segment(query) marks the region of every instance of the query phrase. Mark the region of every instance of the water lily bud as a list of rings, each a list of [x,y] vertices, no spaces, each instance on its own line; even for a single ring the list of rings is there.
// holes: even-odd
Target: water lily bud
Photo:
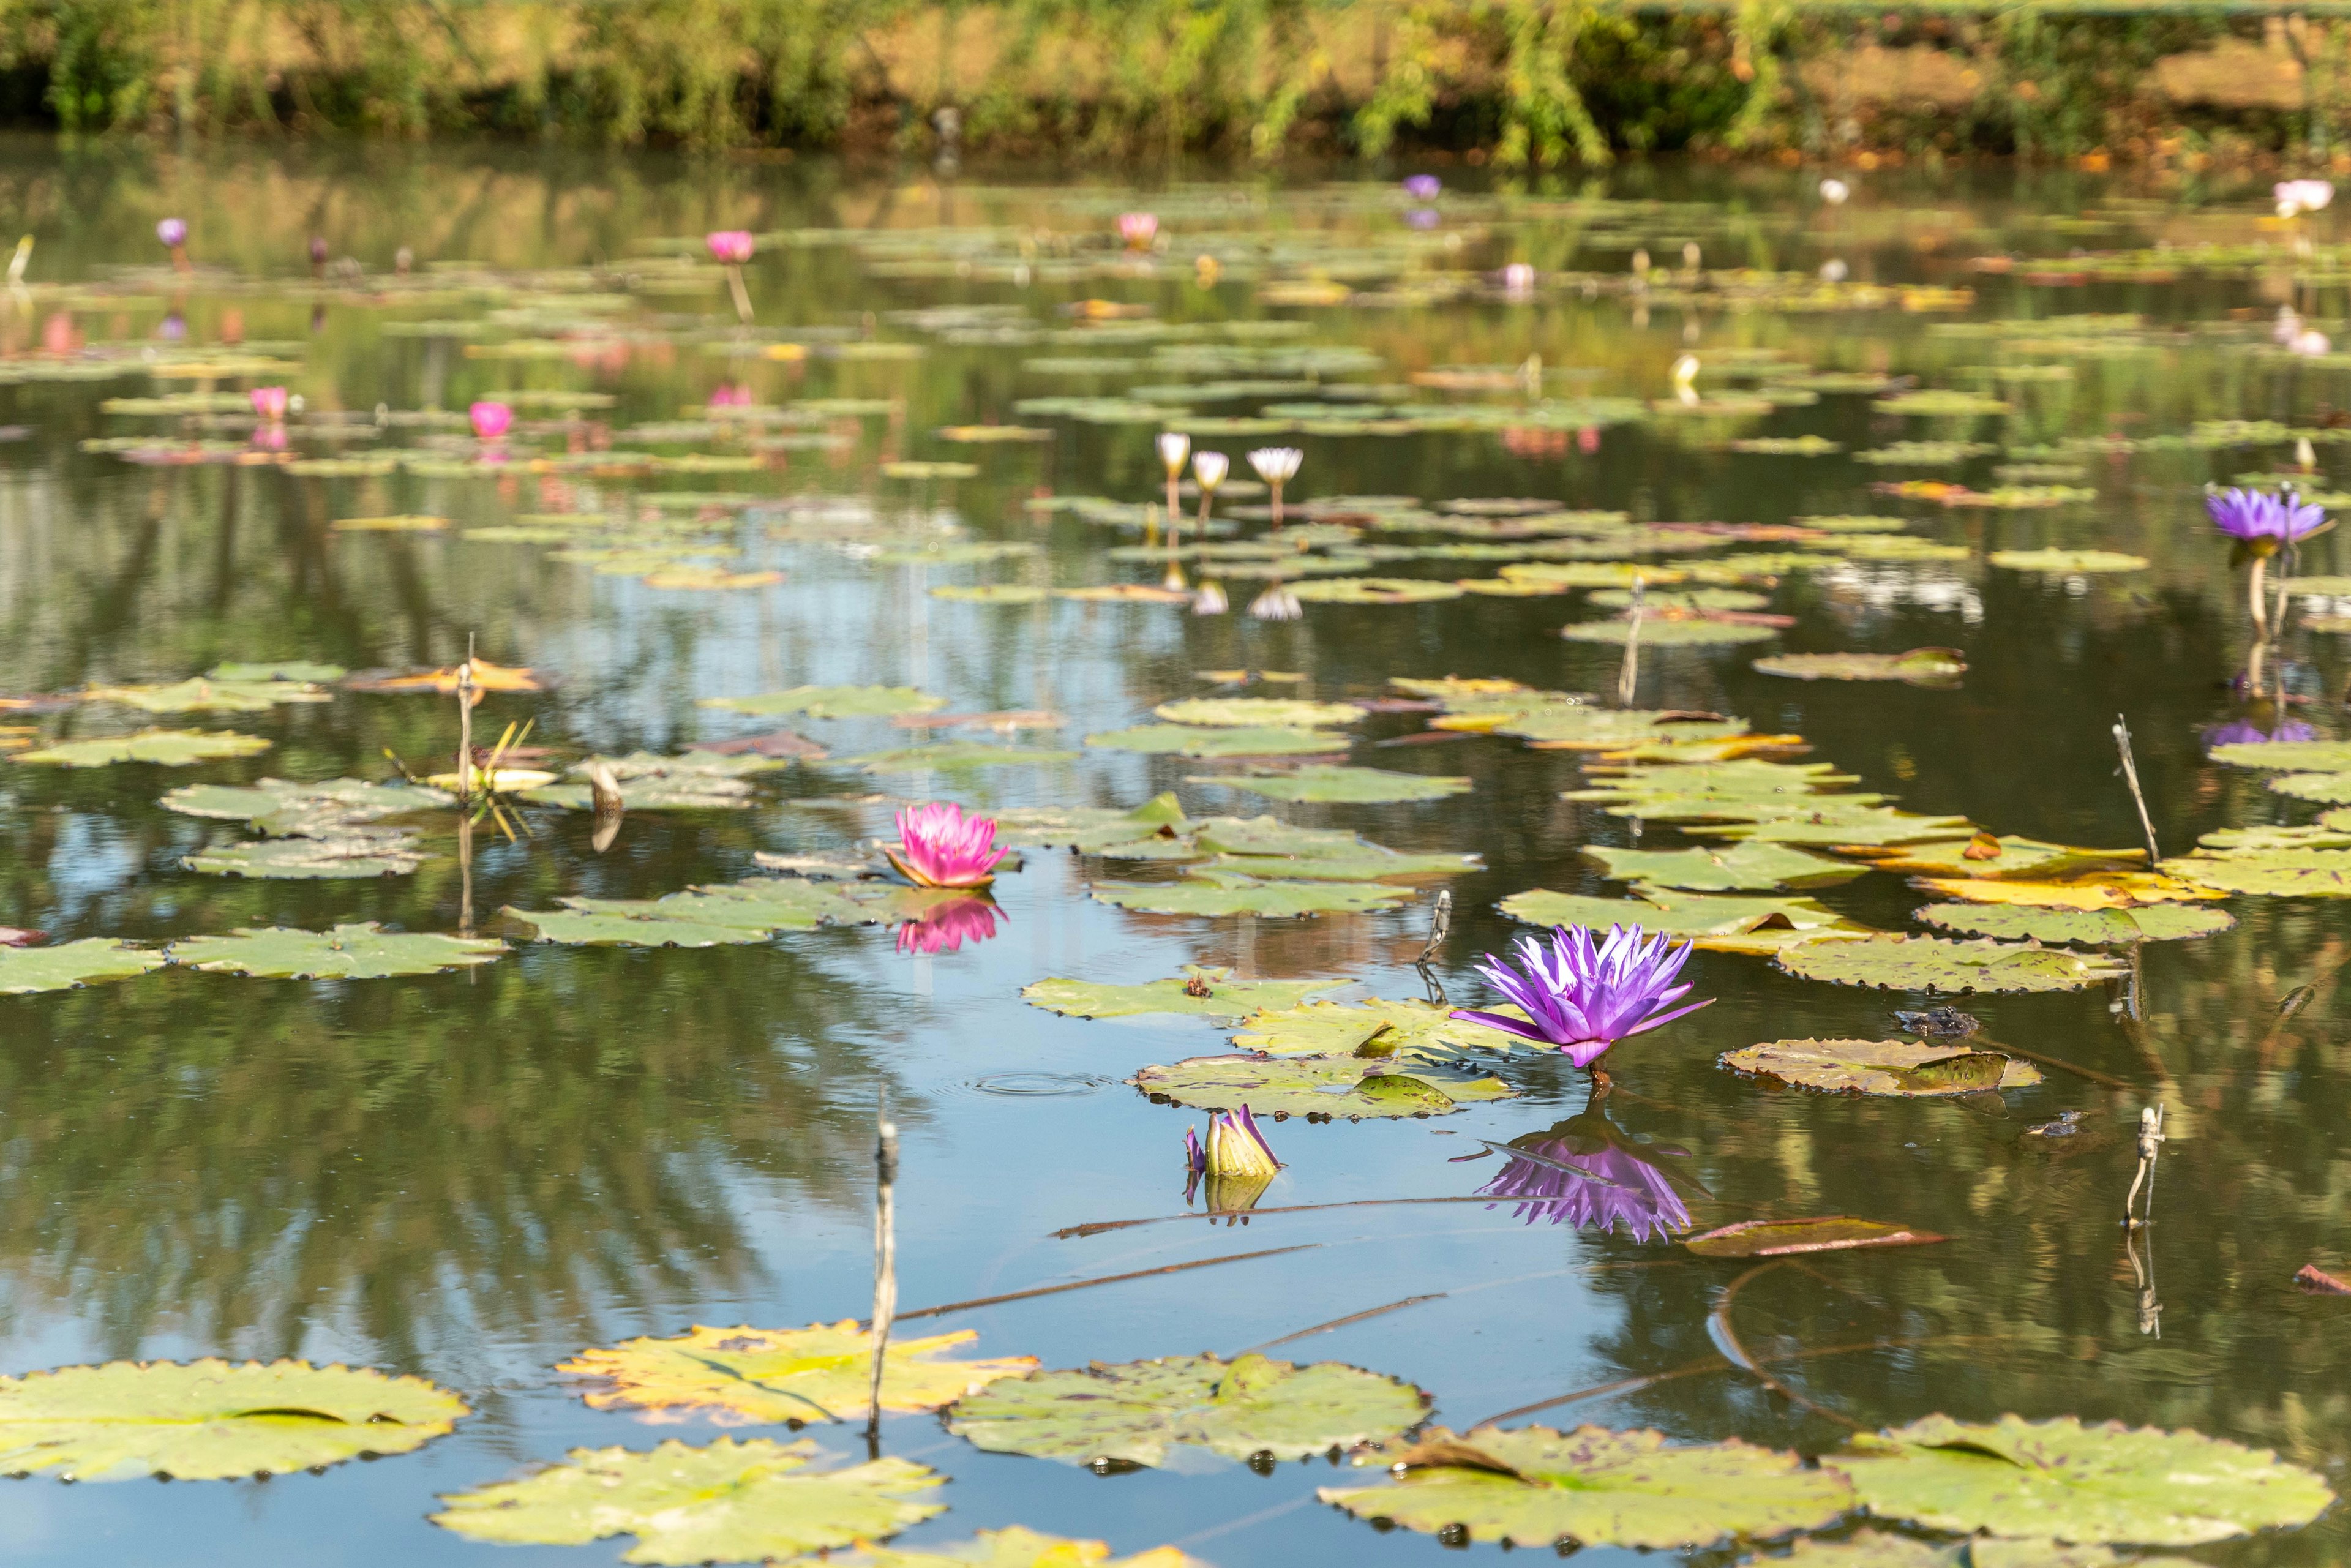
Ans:
[[[1819,182],[1819,194],[1825,203],[1831,205],[1840,205],[1849,199],[1852,190],[1847,183],[1835,178],[1824,178]]]
[[[713,258],[724,265],[739,266],[751,260],[755,248],[755,238],[748,231],[713,231],[705,235],[706,247]]]
[[[1229,470],[1229,459],[1225,453],[1212,451],[1202,451],[1193,455],[1193,469],[1196,481],[1204,491],[1212,493],[1222,484]]]
[[[1270,1176],[1282,1166],[1258,1128],[1249,1109],[1245,1105],[1231,1113],[1212,1115],[1206,1147],[1206,1170],[1210,1176]]]
[[[173,216],[160,221],[156,226],[157,238],[165,247],[175,251],[185,245],[188,235],[188,227],[184,220]]]
[[[1157,451],[1171,479],[1179,475],[1190,453],[1191,445],[1188,434],[1176,432],[1163,432],[1156,438]]]

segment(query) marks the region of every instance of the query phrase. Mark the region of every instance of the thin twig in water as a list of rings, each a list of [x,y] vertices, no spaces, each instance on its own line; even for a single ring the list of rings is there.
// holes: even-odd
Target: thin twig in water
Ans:
[[[1483,1418],[1474,1425],[1482,1427],[1570,1404],[1621,1393],[1635,1392],[1660,1383],[1733,1370],[1733,1363],[1717,1354],[1663,1373],[1641,1375],[1584,1388]],[[1932,1344],[1996,1340],[1995,1335],[1938,1335],[1907,1339],[1879,1339],[1804,1350],[1767,1358],[1770,1364],[1779,1364],[1878,1349],[1915,1348]]]
[[[877,1114],[877,1190],[873,1305],[872,1321],[872,1352],[868,1435],[869,1448],[878,1458],[885,1353],[896,1307],[897,1289],[894,1240],[894,1185],[897,1174],[897,1130],[888,1113],[886,1088],[882,1093]]]
[[[2125,1081],[2060,1059],[2026,1051],[1979,1035],[1970,1040],[1970,1047],[2022,1059],[2072,1073],[2108,1087],[2126,1090],[2134,1087]]]
[[[1618,680],[1617,697],[1620,709],[1633,707],[1637,685],[1639,637],[1644,613],[1644,582],[1636,572],[1631,583],[1631,598],[1626,641]]]
[[[1487,1195],[1360,1200],[1232,1211],[1206,1210],[1131,1219],[1086,1223],[1049,1233],[1051,1239],[1079,1239],[1125,1228],[1190,1219],[1217,1219],[1244,1214],[1251,1218],[1364,1207],[1379,1207],[1424,1204],[1485,1203],[1489,1205],[1501,1201]]]
[[[904,1322],[1113,1283],[1316,1249],[1323,1243],[1305,1243],[1170,1265],[938,1305],[896,1313],[895,1321]]]
[[[1237,1354],[1256,1354],[1284,1344],[1341,1328],[1425,1302],[1446,1298],[1447,1292],[1441,1291],[1413,1296],[1333,1320],[1251,1346]]]
[[[2159,1104],[2142,1108],[2137,1142],[2138,1162],[2132,1185],[2126,1195],[2125,1225],[2127,1230],[2151,1224],[2154,1172],[2161,1144],[2167,1140],[2163,1129],[2165,1107]],[[2135,1214],[2134,1207],[2143,1182],[2147,1189],[2145,1209]]]
[[[2130,736],[2125,717],[2118,714],[2112,731],[2118,748],[2121,769],[2137,808],[2147,846],[2150,870],[2160,866],[2161,857],[2151,819],[2136,767]]]
[[[1433,905],[1429,934],[1422,951],[1415,961],[1415,966],[1424,983],[1431,1005],[1447,1006],[1447,998],[1442,985],[1436,977],[1431,967],[1431,962],[1448,935],[1453,905],[1450,889],[1443,889],[1437,894]]]
[[[1766,1371],[1740,1343],[1730,1322],[1729,1310],[1739,1291],[1750,1281],[1784,1264],[1787,1260],[1772,1260],[1737,1276],[1725,1290],[1709,1318],[1709,1328],[1726,1357],[1782,1396],[1809,1411],[1858,1430],[1863,1424],[1841,1414],[1830,1410],[1800,1395]]]
[[[1287,1501],[1181,1538],[1172,1544],[1180,1550],[1187,1549],[1204,1542],[1288,1514],[1316,1500],[1316,1494],[1309,1490]]]

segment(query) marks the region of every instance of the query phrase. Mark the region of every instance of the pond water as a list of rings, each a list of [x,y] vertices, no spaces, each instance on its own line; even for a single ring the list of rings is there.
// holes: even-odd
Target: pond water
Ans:
[[[2277,220],[2262,189],[2150,192],[2060,176],[1871,182],[1836,206],[1802,172],[1637,170],[1555,189],[1405,198],[1386,180],[1123,187],[1112,179],[452,152],[169,158],[9,145],[0,186],[34,241],[22,290],[0,304],[0,694],[179,682],[232,662],[313,661],[360,671],[527,665],[543,689],[488,691],[471,720],[478,746],[526,720],[546,767],[793,730],[831,755],[710,785],[715,805],[632,809],[601,850],[593,813],[513,797],[462,836],[455,807],[384,820],[412,870],[356,879],[213,875],[183,857],[275,840],[160,803],[180,787],[444,771],[459,738],[456,696],[344,687],[253,712],[158,712],[93,699],[3,715],[36,747],[157,727],[255,735],[268,750],[184,767],[0,765],[6,925],[139,944],[351,922],[507,939],[496,962],[415,977],[312,980],[166,968],[0,1001],[0,1372],[210,1356],[369,1365],[455,1390],[472,1414],[415,1451],[262,1480],[0,1484],[0,1547],[19,1564],[617,1561],[632,1543],[489,1545],[428,1522],[436,1502],[586,1448],[795,1437],[692,1409],[593,1409],[558,1363],[636,1335],[862,1320],[872,1311],[876,1106],[902,1129],[894,1236],[901,1310],[1266,1252],[905,1323],[1052,1369],[1278,1346],[1409,1381],[1453,1430],[1578,1390],[1615,1387],[1505,1423],[1590,1424],[1820,1455],[1922,1416],[2118,1419],[2270,1448],[2339,1486],[2351,1425],[2346,1308],[2294,1280],[2348,1264],[2337,989],[2351,925],[2327,897],[2228,896],[2231,930],[2123,950],[2127,977],[2033,994],[1934,995],[1799,978],[1764,952],[1698,951],[1683,976],[1713,1005],[1617,1048],[1606,1103],[1556,1054],[1481,1058],[1491,1083],[1444,1114],[1259,1120],[1284,1167],[1247,1215],[1199,1218],[1180,1145],[1207,1114],[1129,1086],[1140,1069],[1229,1051],[1237,1019],[1060,1016],[1021,999],[1036,981],[1327,980],[1337,1001],[1418,998],[1436,893],[1453,901],[1427,973],[1456,1007],[1495,1002],[1472,964],[1529,929],[1496,908],[1517,894],[1627,894],[1586,850],[1726,845],[1564,795],[1611,764],[1416,706],[1394,680],[1483,676],[1641,711],[1734,717],[1915,813],[2066,846],[2144,848],[2110,727],[2126,717],[2155,838],[2174,857],[2213,831],[2311,822],[2326,808],[2206,754],[2210,726],[2338,737],[2346,669],[2326,591],[2294,595],[2256,705],[2231,687],[2253,644],[2244,577],[2201,505],[2206,483],[2294,469],[2307,431],[2313,493],[2351,485],[2338,434],[2351,359],[2276,328],[2345,335],[2335,213]],[[1115,907],[1097,889],[1199,889],[1185,864],[1029,846],[987,910],[838,925],[702,947],[555,943],[515,914],[778,875],[754,856],[861,856],[901,802],[1124,810],[1173,790],[1188,821],[1264,815],[1474,867],[1364,885],[1410,895],[1365,913],[1205,916]],[[1252,1465],[1191,1446],[1140,1469],[982,1450],[925,1412],[885,1418],[878,1448],[950,1479],[904,1548],[1011,1525],[1229,1563],[1427,1561],[1439,1542],[1319,1502],[1316,1488],[1382,1481],[1325,1457]],[[1522,1182],[1611,1142],[1677,1173],[1689,1228],[1846,1214],[1939,1234],[1935,1244],[1805,1255],[1769,1267],[1473,1198],[1530,1135]],[[1332,729],[1316,759],[1469,782],[1466,794],[1389,803],[1286,802],[1213,781],[1292,766],[1086,746],[1188,698],[1381,704]],[[1300,447],[1284,550],[1176,560],[1230,607],[1060,597],[1061,590],[1161,583],[1158,434],[1171,417],[1204,450]],[[1723,1053],[1782,1038],[1904,1040],[1890,1013],[1956,999],[1985,1046],[2050,1059],[2025,1086],[1917,1098],[1819,1093],[1723,1068]],[[1642,564],[1641,657],[1559,630],[1619,613],[1587,591],[1316,599],[1317,580],[1535,580],[1564,557]],[[1021,731],[700,706],[802,686],[915,687],[939,714],[1049,714]],[[1761,655],[1957,649],[1956,683],[1798,681],[1752,668]],[[1928,935],[1905,872],[1792,891],[1862,927]],[[2339,1515],[2197,1550],[2213,1563],[2325,1563],[2351,1554]],[[1807,559],[1699,573],[1761,598],[1742,621],[1675,619],[1674,572],[1762,551]],[[1694,538],[1642,525],[1898,517],[1898,531]],[[2149,1227],[2124,1229],[2142,1107],[2166,1111]],[[1990,555],[2048,549],[2128,553],[2126,570],[2016,570]],[[1236,481],[1214,498],[1222,543],[1262,537],[1265,497]],[[743,324],[703,234],[753,231]],[[1308,599],[1295,620],[1251,616],[1271,560]],[[862,1419],[798,1433],[847,1462],[869,1458]],[[282,428],[254,419],[246,391],[282,383],[301,400]],[[1879,405],[1921,388],[1991,399],[1919,413]],[[464,426],[477,401],[516,411],[494,441]],[[925,743],[957,748],[862,769],[841,761]],[[1124,211],[1158,215],[1151,249],[1121,246]],[[1012,424],[1039,440],[955,440],[956,427]],[[983,766],[974,746],[1066,754]],[[186,220],[185,270],[152,231]],[[2338,570],[2326,535],[2291,570]]]

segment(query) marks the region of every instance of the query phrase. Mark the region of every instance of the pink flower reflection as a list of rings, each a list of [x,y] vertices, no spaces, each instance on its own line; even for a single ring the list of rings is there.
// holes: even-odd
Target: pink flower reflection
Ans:
[[[958,951],[967,941],[976,943],[992,938],[997,933],[998,907],[985,895],[965,894],[932,904],[918,918],[904,922],[896,931],[896,947],[900,953],[917,953],[927,956]]]
[[[505,434],[512,423],[513,411],[507,404],[495,402],[477,402],[470,404],[469,414],[472,427],[476,436],[484,440],[494,440]]]

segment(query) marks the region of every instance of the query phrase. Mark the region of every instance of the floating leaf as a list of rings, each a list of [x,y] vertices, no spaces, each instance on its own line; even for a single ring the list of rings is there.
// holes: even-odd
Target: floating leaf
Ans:
[[[1171,724],[1216,727],[1308,729],[1353,723],[1365,716],[1364,709],[1354,705],[1273,698],[1200,698],[1165,703],[1154,709],[1154,716]]]
[[[1332,1361],[1301,1366],[1252,1353],[1228,1363],[1210,1354],[1039,1373],[996,1383],[956,1405],[947,1416],[948,1429],[985,1450],[1024,1454],[1081,1465],[1105,1460],[1158,1466],[1171,1446],[1191,1444],[1238,1460],[1260,1454],[1289,1460],[1394,1437],[1423,1419],[1428,1397],[1404,1381]]]
[[[214,844],[183,858],[183,868],[203,873],[281,880],[307,880],[372,877],[412,873],[425,858],[414,834],[395,830],[350,828],[305,836]]]
[[[1074,761],[1082,755],[1077,750],[1011,747],[975,741],[948,741],[841,758],[841,765],[880,772],[906,772],[994,766],[1040,766]]]
[[[16,762],[81,768],[132,762],[177,767],[214,760],[249,756],[269,748],[271,741],[234,732],[143,730],[131,735],[62,742],[41,749],[17,753],[10,759]]]
[[[1413,999],[1373,999],[1358,1003],[1311,1001],[1294,1005],[1270,1004],[1249,1016],[1232,1041],[1239,1049],[1272,1055],[1308,1055],[1432,1062],[1472,1053],[1549,1049],[1502,1030],[1452,1019],[1450,1008]],[[1508,1005],[1493,1009],[1516,1018],[1524,1015]]]
[[[2100,850],[2047,842],[2014,835],[1984,835],[1970,840],[1906,848],[1891,853],[1864,851],[1880,870],[1973,878],[2039,878],[2078,868],[2146,860],[2143,849]]]
[[[449,518],[427,515],[394,515],[336,519],[331,526],[335,532],[436,532],[448,528]]]
[[[343,665],[308,661],[281,661],[256,663],[225,663],[215,666],[206,674],[213,681],[229,683],[266,682],[322,683],[339,681],[348,673]]]
[[[387,933],[374,923],[340,924],[326,933],[283,927],[237,928],[230,935],[180,938],[169,946],[169,957],[173,964],[210,972],[275,977],[321,978],[378,978],[423,975],[493,962],[507,951],[503,941],[433,934]]]
[[[1083,851],[1097,851],[1118,844],[1165,834],[1172,837],[1190,828],[1176,794],[1166,791],[1130,812],[1107,808],[1047,807],[1003,810],[995,813],[999,844],[1013,847],[1068,846]]]
[[[985,604],[1010,605],[1029,604],[1044,601],[1050,596],[1050,591],[1043,587],[1015,584],[984,584],[980,585],[943,585],[928,589],[929,595],[944,600]]]
[[[804,685],[779,692],[750,696],[700,699],[698,706],[760,716],[799,714],[825,718],[882,716],[933,711],[945,706],[946,699],[907,687]]]
[[[2225,896],[2219,889],[2163,873],[2110,872],[2089,873],[2054,882],[1959,878],[1915,878],[1912,885],[1949,899],[1984,904],[2008,904],[2049,908],[2080,909],[2121,908],[2165,903],[2211,900]],[[2166,864],[2202,866],[2218,862],[2182,859]]]
[[[183,1364],[116,1363],[0,1378],[0,1471],[54,1471],[66,1480],[112,1480],[155,1475],[187,1480],[222,1479],[294,1472],[368,1455],[406,1453],[447,1432],[469,1409],[458,1396],[417,1377],[392,1377],[372,1370],[283,1360],[266,1364],[205,1359]]]
[[[873,1335],[853,1320],[796,1330],[694,1327],[680,1337],[631,1339],[611,1349],[589,1349],[555,1370],[596,1380],[582,1396],[599,1409],[698,1410],[759,1423],[854,1420],[869,1416]],[[885,1351],[881,1405],[887,1414],[934,1410],[1000,1378],[1031,1371],[1040,1364],[1032,1356],[961,1362],[933,1359],[950,1348],[977,1339],[977,1330],[963,1330],[925,1338],[892,1339]]]
[[[2351,803],[2351,771],[2285,774],[2272,778],[2267,786],[2271,790],[2289,797],[2330,805]]]
[[[1671,1549],[1708,1546],[1729,1536],[1765,1537],[1831,1524],[1854,1506],[1853,1488],[1837,1469],[1808,1468],[1799,1455],[1749,1446],[1734,1438],[1717,1444],[1672,1446],[1656,1430],[1616,1432],[1588,1426],[1567,1433],[1533,1425],[1520,1429],[1479,1428],[1458,1437],[1440,1427],[1405,1448],[1359,1456],[1355,1462],[1403,1467],[1387,1486],[1320,1488],[1318,1497],[1358,1517],[1385,1519],[1427,1534],[1457,1530],[1472,1541],[1542,1547],[1556,1543]]]
[[[788,876],[707,885],[647,901],[566,897],[564,909],[552,911],[502,910],[507,916],[531,925],[540,939],[568,945],[705,946],[755,943],[779,930],[807,930],[824,924],[853,925],[878,923],[891,915],[881,904],[894,890],[883,884],[832,883]]]
[[[1102,1542],[1068,1539],[1037,1532],[1017,1525],[996,1531],[979,1530],[973,1541],[950,1546],[911,1549],[875,1548],[853,1556],[831,1559],[845,1568],[1207,1568],[1204,1564],[1169,1545],[1112,1561],[1110,1548]]]
[[[711,566],[684,564],[665,567],[645,573],[642,580],[648,588],[669,591],[720,591],[751,589],[784,582],[786,574],[773,570],[732,571]]]
[[[1730,646],[1769,640],[1780,634],[1775,627],[1718,620],[1645,618],[1639,624],[1639,641],[1642,648]],[[1570,641],[1622,646],[1633,634],[1634,623],[1628,619],[1573,623],[1562,629],[1561,635]]]
[[[1222,785],[1283,800],[1328,803],[1369,803],[1436,800],[1468,792],[1474,786],[1470,778],[1419,775],[1374,768],[1316,764],[1279,774],[1218,775],[1187,778],[1186,783]]]
[[[94,982],[123,978],[158,968],[170,960],[162,950],[138,948],[110,938],[88,938],[47,946],[29,947],[0,946],[0,994],[18,995],[73,988]]]
[[[1219,728],[1156,724],[1085,736],[1085,746],[1147,754],[1174,754],[1194,758],[1325,754],[1346,750],[1352,738],[1343,734],[1284,727]]]
[[[1019,995],[1030,1004],[1061,1015],[1090,1019],[1117,1018],[1159,1013],[1235,1019],[1264,1009],[1293,1008],[1311,995],[1350,983],[1343,979],[1292,981],[1233,981],[1230,968],[1189,967],[1186,976],[1129,986],[1051,977],[1028,985]]]
[[[1782,886],[1813,887],[1838,884],[1864,873],[1869,868],[1771,843],[1739,842],[1720,849],[1700,848],[1675,851],[1642,851],[1586,845],[1582,852],[1604,865],[1606,875],[1614,880],[1704,891],[1757,890]]]
[[[670,1440],[645,1453],[617,1448],[571,1450],[563,1461],[524,1478],[445,1497],[433,1522],[472,1539],[515,1544],[583,1545],[608,1536],[633,1533],[639,1542],[622,1560],[632,1563],[674,1565],[775,1560],[886,1537],[946,1510],[926,1495],[946,1479],[926,1467],[889,1457],[828,1471],[805,1469],[820,1453],[815,1443],[722,1439],[702,1448]]]
[[[2153,904],[2126,909],[2050,910],[2026,906],[1945,904],[1926,906],[1916,912],[1917,918],[1929,925],[1978,936],[2087,946],[2125,946],[2150,940],[2170,940],[2210,936],[2233,927],[2234,917],[2220,910],[2177,904]]]
[[[1956,650],[1930,647],[1898,653],[1839,653],[1781,654],[1757,660],[1752,667],[1761,673],[1805,680],[1872,681],[1897,681],[1918,685],[1945,686],[1956,685],[1968,669],[1964,656]]]
[[[1540,888],[1510,896],[1498,905],[1503,915],[1540,926],[1584,926],[1601,932],[1617,925],[1638,925],[1647,932],[1689,938],[1697,946],[1708,950],[1767,955],[1791,944],[1835,932],[1868,935],[1869,930],[1813,900],[1788,897],[1756,897],[1695,894],[1645,887],[1642,898],[1611,899],[1561,894]]]
[[[1878,1436],[1863,1436],[1832,1461],[1850,1477],[1860,1500],[1875,1514],[1953,1532],[2052,1538],[2065,1542],[2194,1545],[2310,1522],[2329,1506],[2335,1495],[2319,1475],[2262,1450],[2190,1432],[2086,1424],[2073,1416],[2032,1423],[2010,1414],[1992,1423],[1962,1423],[1937,1414]]]
[[[1801,977],[1839,984],[1935,993],[2023,992],[2077,989],[2127,974],[2127,965],[2114,957],[1985,940],[1965,942],[1945,938],[1895,934],[1858,937],[1827,937],[1782,948],[1774,956],[1777,967]]]
[[[426,692],[454,695],[464,682],[464,672],[470,666],[471,685],[480,692],[536,692],[543,689],[538,673],[528,668],[501,666],[477,657],[457,665],[405,674],[353,676],[345,685],[353,691],[392,693]]]
[[[1831,1542],[1813,1537],[1799,1538],[1785,1557],[1746,1556],[1740,1559],[1740,1568],[1763,1568],[1763,1564],[1792,1564],[1794,1568],[1994,1568],[1991,1560],[1981,1557],[1980,1550],[1970,1557],[1967,1547],[1939,1547],[1914,1538],[1863,1529],[1845,1539]],[[2054,1556],[2002,1562],[1998,1568],[2105,1568],[2111,1560],[2074,1562],[2067,1558]]]
[[[1091,891],[1097,901],[1140,913],[1218,916],[1242,915],[1290,917],[1332,913],[1360,913],[1385,909],[1415,896],[1410,890],[1380,884],[1338,882],[1265,881],[1228,872],[1203,871],[1183,881],[1165,883],[1095,883]]]
[[[1796,1086],[1823,1092],[1896,1096],[1943,1096],[2026,1086],[2042,1081],[2042,1073],[2024,1062],[1959,1045],[1929,1045],[1896,1040],[1792,1039],[1767,1042],[1723,1053],[1719,1063],[1735,1071],[1770,1077]]]
[[[2351,897],[2351,850],[2291,849],[2240,852],[2223,856],[2197,855],[2165,861],[2167,869],[2206,887],[2231,893],[2294,897]]]
[[[1612,710],[1591,706],[1558,704],[1500,716],[1498,722],[1483,727],[1494,733],[1520,737],[1539,748],[1611,750],[1655,740],[1710,740],[1744,735],[1749,727],[1743,720],[1668,711]],[[1448,729],[1474,727],[1439,719],[1433,727]]]
[[[2299,772],[2304,771],[2329,772],[2351,770],[2351,741],[2311,741],[2231,742],[2212,747],[2209,755],[2213,760],[2246,767]]]
[[[1448,1114],[1466,1103],[1513,1097],[1516,1092],[1499,1079],[1468,1069],[1452,1070],[1419,1059],[1391,1068],[1356,1058],[1288,1057],[1241,1054],[1202,1057],[1141,1069],[1130,1082],[1153,1097],[1197,1109],[1232,1111],[1246,1105],[1259,1115],[1311,1115],[1351,1119]]]
[[[1706,1257],[1738,1258],[1792,1255],[1822,1251],[1938,1243],[1948,1239],[1938,1234],[1890,1223],[1841,1216],[1783,1220],[1749,1220],[1736,1223],[1686,1239],[1684,1245],[1694,1253]]]
[[[1311,578],[1295,584],[1290,591],[1301,602],[1373,605],[1424,603],[1462,597],[1464,590],[1455,582],[1378,577]]]
[[[266,778],[250,786],[193,785],[173,789],[159,801],[167,810],[204,818],[242,821],[257,831],[276,837],[310,833],[345,825],[446,806],[455,799],[444,791],[402,783],[374,783],[348,777],[306,784]]]
[[[2051,549],[1992,551],[1987,559],[1993,565],[2018,570],[2060,575],[2118,572],[2143,570],[2151,564],[2146,557],[2098,549],[2074,550]]]

